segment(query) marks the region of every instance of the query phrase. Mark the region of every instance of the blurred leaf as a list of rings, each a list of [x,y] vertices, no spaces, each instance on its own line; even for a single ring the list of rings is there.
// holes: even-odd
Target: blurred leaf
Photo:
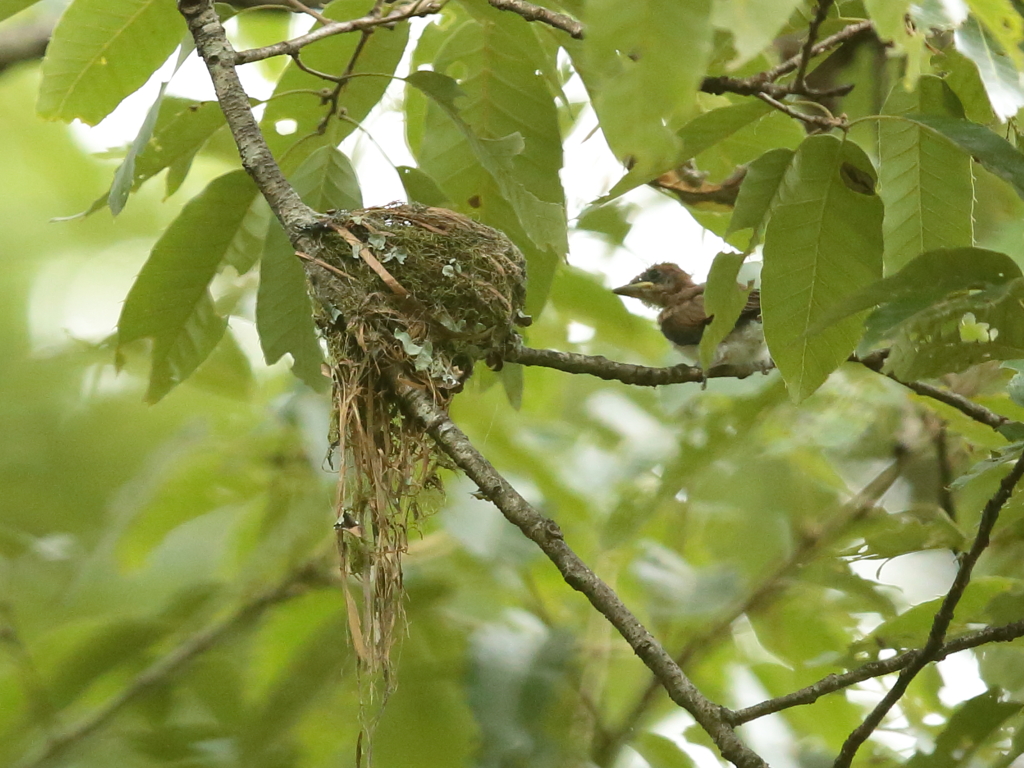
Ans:
[[[733,329],[747,301],[750,291],[739,285],[737,281],[739,270],[745,259],[745,255],[737,253],[718,253],[710,270],[704,295],[705,311],[712,321],[704,331],[700,343],[700,364],[703,370],[710,368],[718,346]]]
[[[865,559],[890,559],[907,553],[932,549],[948,549],[957,550],[963,548],[966,537],[958,527],[939,507],[916,508],[897,514],[881,512],[870,517],[866,523],[857,527],[863,538],[863,546],[855,557]]]
[[[1024,299],[1024,278],[1018,278],[1009,283],[965,296],[951,298],[933,305],[912,316],[897,327],[886,368],[904,379],[930,378],[946,373],[956,372],[986,361],[1016,359],[1024,356],[1024,314],[1021,310],[1021,303]]]
[[[801,0],[736,0],[728,3],[715,3],[711,18],[715,28],[732,34],[733,44],[736,51],[736,58],[729,63],[731,69],[737,67],[753,58],[769,45],[787,24],[791,15],[801,3]]]
[[[646,730],[636,738],[630,741],[630,746],[649,764],[650,768],[692,768],[694,763],[687,753],[674,741],[664,736]]]
[[[958,707],[936,740],[934,750],[929,754],[918,752],[907,761],[908,768],[952,768],[974,765],[973,757],[989,738],[995,734],[1007,719],[1019,713],[1023,705],[1018,702],[1000,700],[999,691],[990,690],[965,702]]]
[[[882,121],[879,126],[879,148],[880,156],[879,193],[885,206],[883,228],[886,273],[895,272],[920,253],[939,248],[969,247],[973,245],[973,215],[974,193],[971,161],[949,140],[915,124],[901,121]],[[883,114],[901,115],[913,112],[963,118],[963,109],[952,90],[935,75],[919,78],[915,92],[907,92],[900,84],[893,88],[883,108]],[[936,184],[934,179],[943,178],[943,184]]]
[[[505,363],[499,373],[500,378],[510,404],[515,411],[521,410],[524,385],[524,381],[523,366],[513,363]]]
[[[882,623],[864,640],[857,644],[864,647],[905,649],[923,646],[943,598],[937,598],[913,606],[899,616]],[[994,576],[975,576],[967,587],[957,607],[955,618],[947,634],[951,637],[969,629],[972,624],[985,622],[985,610],[993,597],[1018,585],[1018,580]]]
[[[251,397],[255,383],[249,360],[232,333],[228,332],[222,336],[220,342],[192,376],[191,383],[209,392],[228,398],[246,400]]]
[[[955,292],[981,289],[1004,284],[1020,277],[1022,273],[1014,261],[1004,254],[977,248],[936,249],[922,254],[913,259],[896,274],[873,283],[837,304],[820,319],[819,326],[812,329],[811,334],[841,319],[878,305],[889,305],[876,312],[870,321],[880,333],[884,333],[921,310]]]
[[[710,53],[713,33],[710,22],[711,4],[708,0],[647,0],[626,4],[613,0],[597,0],[586,5],[587,34],[579,55],[574,57],[576,67],[588,89],[604,135],[613,153],[637,175],[650,178],[672,167],[679,154],[681,141],[673,132],[691,113]]]
[[[1019,48],[1024,38],[1024,23],[1019,12],[1014,6],[1011,0],[965,0],[972,16],[979,21],[998,43],[1002,50],[1018,70],[1024,69],[1024,52]]]
[[[215,347],[226,327],[226,321],[215,312],[208,289],[255,195],[255,187],[245,171],[239,170],[214,179],[202,193],[190,201],[157,242],[127,297],[118,322],[118,349],[141,338],[153,338],[152,367],[147,400],[155,402],[190,375]]]
[[[43,63],[38,112],[44,118],[68,121],[77,118],[93,126],[108,114],[127,96],[143,85],[150,76],[171,54],[186,32],[184,21],[173,5],[161,0],[75,0],[65,11],[53,32]]]
[[[1024,448],[1024,442],[1016,442],[996,449],[990,457],[976,463],[967,471],[955,479],[950,486],[953,489],[960,489],[979,476],[990,471],[1015,462]]]
[[[748,228],[753,228],[755,232],[761,229],[784,176],[793,160],[795,153],[788,149],[778,149],[769,151],[751,163],[741,185],[734,212],[727,232],[732,233]]]
[[[306,287],[305,273],[283,229],[275,220],[270,226],[261,263],[261,276],[256,305],[256,323],[264,356],[270,365],[289,353],[293,358],[292,372],[315,391],[325,391],[328,383],[321,370],[323,356],[313,320],[312,305]]]
[[[972,61],[955,49],[949,48],[936,58],[936,65],[944,71],[944,81],[956,94],[963,106],[967,119],[983,125],[991,123],[996,119],[977,67]]]
[[[138,666],[146,660],[145,651],[166,633],[168,627],[150,621],[123,618],[108,620],[98,620],[60,629],[64,637],[64,652],[51,670],[44,671],[47,683],[47,693],[52,706],[59,708],[66,707],[84,693],[97,679],[122,666]]]
[[[844,169],[874,179],[874,171],[864,152],[850,141],[840,141],[831,136],[809,136],[796,153],[781,182],[765,234],[762,303],[765,333],[771,353],[795,400],[802,400],[815,391],[835,368],[847,358],[859,339],[861,325],[854,317],[835,325],[819,335],[807,336],[836,303],[881,276],[883,206],[877,196],[851,184]]]
[[[0,22],[35,4],[38,0],[0,0]]]
[[[992,108],[1001,120],[1016,114],[1020,107],[1024,106],[1024,88],[1018,70],[997,44],[975,19],[969,18],[955,33],[956,48],[974,64],[986,92]]]
[[[635,205],[613,204],[603,205],[591,205],[582,211],[576,223],[576,229],[592,232],[603,235],[612,244],[621,246],[632,227],[630,219],[636,211]]]

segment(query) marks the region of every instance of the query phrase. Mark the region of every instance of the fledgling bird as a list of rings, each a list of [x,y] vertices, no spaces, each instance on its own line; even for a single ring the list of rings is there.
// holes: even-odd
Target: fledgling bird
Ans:
[[[707,285],[694,283],[690,275],[675,264],[661,263],[651,267],[624,286],[614,289],[613,293],[639,299],[649,306],[659,308],[658,323],[663,335],[685,354],[695,360],[699,359],[699,345],[705,329],[713,319],[705,313],[703,294]],[[774,366],[765,343],[761,319],[760,296],[758,290],[752,290],[733,329],[718,346],[711,367],[728,366],[741,376],[757,371],[765,373]]]

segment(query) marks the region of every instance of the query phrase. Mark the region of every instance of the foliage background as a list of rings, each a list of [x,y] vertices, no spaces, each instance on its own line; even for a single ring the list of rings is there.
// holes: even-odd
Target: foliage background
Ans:
[[[205,147],[181,187],[166,200],[161,178],[141,186],[116,220],[105,211],[72,223],[49,220],[88,208],[107,188],[118,161],[90,156],[67,127],[35,118],[40,67],[28,64],[0,74],[2,136],[0,366],[0,764],[31,765],[49,742],[64,765],[314,766],[352,763],[359,729],[357,687],[330,542],[332,475],[326,468],[328,404],[281,363],[266,368],[256,357],[258,275],[230,266],[213,282],[213,297],[230,328],[193,376],[154,404],[146,343],[121,344],[123,371],[114,371],[113,312],[158,237],[188,200],[236,163],[223,128]],[[525,368],[521,407],[514,411],[497,376],[481,370],[453,407],[453,418],[637,613],[710,697],[733,708],[784,693],[895,648],[919,646],[956,565],[950,549],[962,548],[999,477],[996,466],[965,477],[953,493],[955,521],[942,486],[1009,443],[994,431],[865,369],[844,365],[811,397],[795,405],[779,375],[646,390],[540,368]],[[706,738],[658,692],[632,717],[650,674],[606,624],[466,482],[451,475],[443,508],[424,524],[405,561],[409,631],[401,647],[398,689],[382,713],[372,751],[377,766],[628,764],[666,766],[715,763]],[[623,46],[622,34],[665,34],[659,44],[687,49],[686,66],[661,85],[671,97],[729,59],[757,72],[764,49],[787,22],[757,24],[757,13],[779,4],[797,12],[791,28],[805,28],[807,8],[798,3],[747,3],[750,25],[711,16],[702,4],[645,4],[623,21],[609,2],[587,5],[597,42],[589,49],[471,2],[451,5],[420,39],[413,60],[458,77],[473,102],[461,111],[478,135],[495,141],[517,130],[526,142],[512,176],[547,202],[561,203],[557,174],[562,139],[581,107],[554,99],[570,68],[601,65],[601,45]],[[412,154],[453,206],[478,194],[474,213],[513,236],[531,259],[532,345],[655,365],[677,362],[653,324],[628,312],[597,273],[563,264],[555,243],[538,244],[437,104],[410,90],[404,105]],[[927,669],[862,759],[880,763],[1009,765],[1020,752],[1024,661],[1019,642],[972,652],[980,685]],[[1017,56],[995,57],[1005,87],[995,99],[982,64],[969,65],[970,41],[993,45],[979,2],[957,28],[959,50],[932,53],[919,34],[902,40],[889,60],[860,54],[843,76],[859,85],[843,107],[851,116],[904,109],[883,97],[913,67],[946,74],[969,117],[1014,140],[1020,85],[1004,73]],[[976,204],[962,230],[885,254],[891,272],[920,252],[945,244],[999,248],[1022,264],[1022,205],[1011,187],[941,141],[942,199],[916,227],[930,236],[956,193]],[[834,754],[881,689],[870,682],[742,731],[773,765],[817,765]],[[593,101],[608,142],[650,171],[682,151],[662,133],[638,136],[632,129],[663,117],[674,128],[729,101],[703,95],[681,113],[650,116],[657,93],[607,87]],[[957,616],[956,631],[1022,618],[1020,498],[1008,507],[992,547]],[[719,138],[696,161],[716,179],[771,149],[799,147],[805,134],[790,117],[768,111],[749,127]],[[1010,373],[990,366],[947,377],[945,384],[1014,420],[1024,415],[1004,392]],[[614,204],[571,222],[619,249],[635,212]],[[904,451],[901,477],[870,512],[851,516],[849,499]],[[303,136],[323,114],[319,103],[293,96],[270,102],[264,120],[295,119]],[[86,93],[80,109],[38,102],[44,114],[98,118],[120,98]],[[282,22],[252,14],[238,34],[273,39]],[[342,182],[320,167],[324,202],[349,190],[344,162],[337,161]],[[878,163],[876,123],[851,132]],[[725,235],[729,214],[696,208],[699,221]],[[890,19],[878,4],[843,3],[843,13]],[[902,592],[876,579],[903,566],[913,591]],[[380,96],[368,87],[347,109],[359,120]],[[359,16],[367,4],[338,0],[328,12],[339,19]],[[355,38],[342,35],[322,66],[346,60]],[[290,176],[317,147],[315,139],[285,157]],[[642,259],[681,258],[687,246],[668,231],[666,251]],[[340,142],[353,125],[335,120],[323,146]],[[1020,45],[1020,17],[1014,17],[1004,49]],[[524,45],[548,68],[522,67]],[[175,28],[161,62],[185,32],[175,14]],[[734,31],[731,44],[711,24]],[[897,242],[887,221],[885,248]],[[731,238],[745,248],[751,231]]]

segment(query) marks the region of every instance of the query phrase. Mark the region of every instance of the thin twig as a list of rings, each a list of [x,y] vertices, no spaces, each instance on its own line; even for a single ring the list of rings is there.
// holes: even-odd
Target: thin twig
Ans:
[[[605,380],[612,380],[635,386],[662,386],[672,384],[702,382],[704,378],[733,377],[745,373],[726,366],[714,367],[704,376],[699,368],[683,364],[665,368],[652,367],[616,362],[600,356],[525,347],[515,347],[504,352],[504,360],[524,365],[550,368],[573,374],[586,374]],[[960,395],[929,384],[905,381],[890,373],[884,375],[920,395],[936,400],[952,407],[972,419],[993,429],[998,429],[1013,421]],[[888,351],[884,350],[864,357],[851,356],[849,361],[859,363],[880,374]]]
[[[287,41],[283,41],[267,46],[235,52],[233,58],[234,64],[238,65],[250,63],[281,55],[292,56],[307,45],[330,36],[368,29],[375,27],[392,25],[414,17],[431,15],[440,11],[444,4],[444,0],[415,0],[396,7],[384,16],[369,14],[358,19],[346,21],[331,22],[310,32]]]
[[[892,380],[910,389],[919,395],[930,398],[950,406],[974,420],[996,430],[1012,422],[1009,418],[996,413],[956,393],[931,385],[914,381],[904,381],[891,373],[883,373],[883,368],[889,350],[882,350],[862,357],[851,356],[850,360],[861,364],[878,373],[882,373]]]
[[[870,662],[846,673],[829,675],[813,684],[797,691],[738,710],[726,712],[725,717],[731,724],[738,725],[793,707],[812,704],[820,697],[846,688],[863,681],[900,671],[910,665],[921,651],[910,650],[888,659]],[[1024,620],[1010,624],[974,631],[944,643],[931,659],[937,662],[957,652],[995,642],[1008,642],[1024,636]]]
[[[807,38],[802,48],[794,85],[795,92],[806,93],[806,84],[805,80],[808,66],[814,55],[814,48],[820,26],[826,19],[834,0],[818,0],[816,12],[809,24]]]
[[[566,543],[558,525],[535,510],[476,449],[468,439],[427,394],[404,381],[399,374],[392,374],[391,381],[395,392],[402,400],[410,416],[420,421],[441,449],[479,486],[480,492],[498,508],[504,516],[534,542],[555,565],[568,585],[584,594],[598,611],[607,618],[666,689],[673,701],[690,713],[708,734],[726,759],[742,768],[766,768],[764,761],[740,740],[734,730],[722,721],[720,707],[703,696],[666,651],[620,600],[617,594],[584,563]]]
[[[90,714],[54,734],[37,753],[16,764],[16,768],[39,768],[103,726],[125,706],[157,684],[166,680],[198,656],[215,645],[231,632],[255,618],[272,605],[292,598],[306,591],[310,583],[316,581],[321,569],[317,563],[311,562],[293,571],[278,585],[241,604],[226,616],[187,638],[175,648],[142,671],[117,694]]]
[[[539,21],[566,32],[575,39],[582,39],[584,27],[581,23],[564,14],[547,9],[522,0],[488,0],[490,5],[499,10],[510,11],[519,15],[527,21]]]
[[[881,722],[885,716],[904,694],[911,681],[926,665],[932,661],[943,646],[945,635],[953,619],[956,607],[968,585],[975,565],[989,543],[991,533],[1002,508],[1009,499],[1024,473],[1024,453],[1003,479],[997,491],[989,500],[984,508],[975,538],[969,551],[961,557],[958,572],[935,617],[926,644],[902,671],[893,686],[860,725],[848,737],[834,763],[834,768],[848,768],[859,748]]]
[[[795,571],[810,560],[816,552],[832,541],[843,531],[864,517],[900,476],[906,453],[900,448],[894,461],[844,505],[845,512],[834,516],[829,524],[813,534],[804,535],[791,554],[776,567],[749,595],[720,617],[709,627],[691,639],[675,657],[676,663],[683,669],[701,652],[714,648],[716,643],[728,633],[738,618],[764,608],[779,591],[779,585]],[[659,687],[652,679],[619,725],[608,733],[595,752],[594,761],[598,765],[610,765],[622,743],[634,730],[652,703]]]
[[[829,130],[837,128],[845,130],[849,125],[845,117],[825,117],[801,112],[774,98],[765,93],[756,93],[756,97],[783,113],[820,130]]]

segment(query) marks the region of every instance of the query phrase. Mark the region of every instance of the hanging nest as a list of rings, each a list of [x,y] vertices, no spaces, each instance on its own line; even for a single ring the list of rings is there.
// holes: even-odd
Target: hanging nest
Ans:
[[[526,267],[522,254],[505,235],[452,211],[418,205],[394,205],[337,213],[322,221],[312,239],[318,246],[313,254],[298,254],[307,261],[317,323],[327,345],[333,386],[332,449],[341,461],[337,498],[339,548],[345,573],[356,577],[361,588],[346,593],[352,642],[364,668],[381,675],[387,693],[390,689],[390,649],[403,617],[401,557],[406,548],[408,531],[427,510],[424,503],[441,488],[437,473],[446,460],[420,426],[406,418],[390,383],[396,376],[425,391],[445,409],[480,359],[499,366],[502,350],[517,339],[516,326],[530,322],[524,312]]]

